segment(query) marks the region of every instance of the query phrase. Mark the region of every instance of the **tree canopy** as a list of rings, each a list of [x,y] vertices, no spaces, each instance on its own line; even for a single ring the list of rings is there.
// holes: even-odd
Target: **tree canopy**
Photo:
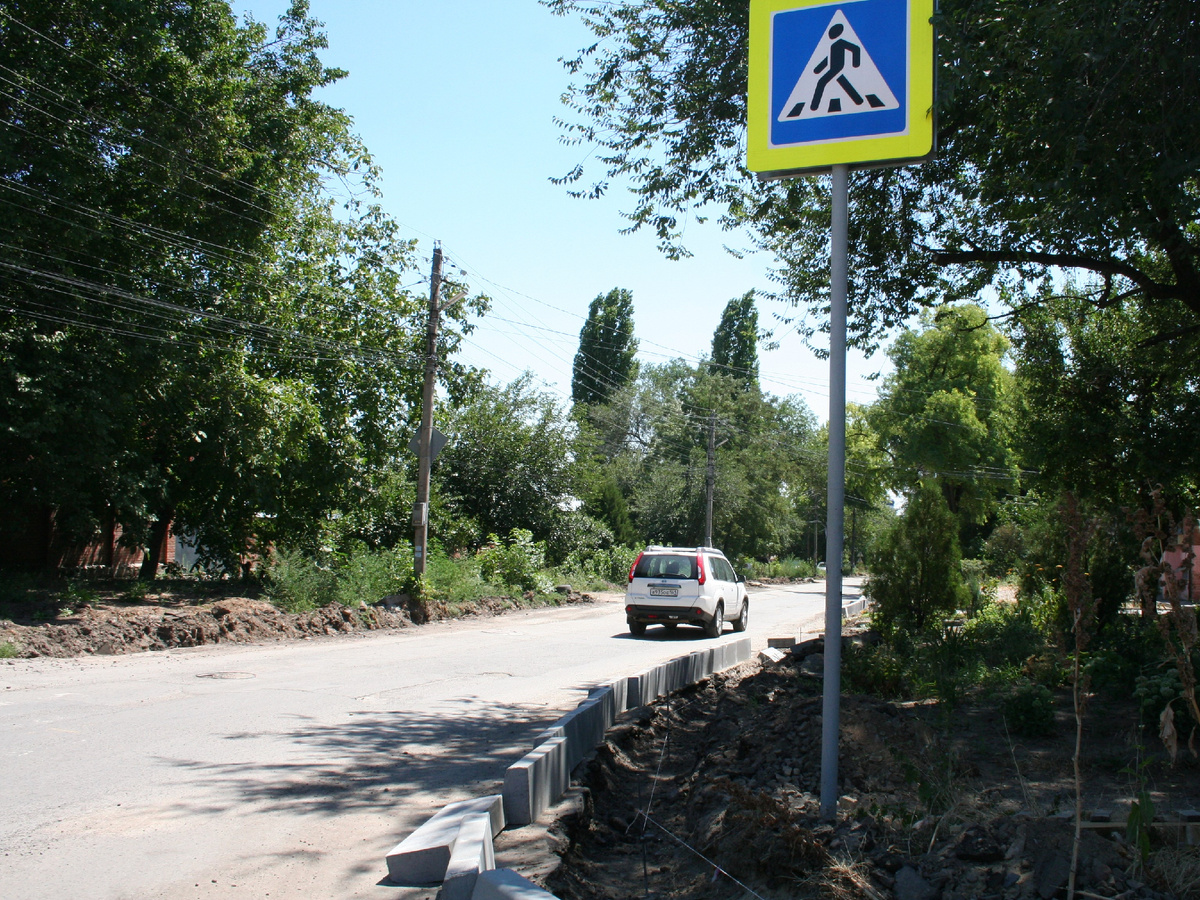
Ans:
[[[713,338],[711,368],[716,373],[724,373],[744,381],[749,386],[757,388],[759,371],[758,358],[758,345],[761,335],[758,326],[758,315],[755,303],[755,293],[753,290],[727,303]]]
[[[0,492],[10,510],[54,509],[56,527],[73,537],[87,537],[106,520],[124,525],[125,540],[150,547],[144,571],[154,574],[161,537],[172,522],[217,561],[234,566],[251,537],[300,545],[317,541],[323,516],[368,490],[370,470],[395,455],[420,387],[422,300],[403,291],[401,274],[416,263],[415,250],[378,207],[378,173],[343,112],[314,99],[313,93],[345,74],[319,62],[326,39],[301,0],[293,3],[272,32],[258,23],[238,24],[224,0],[114,4],[75,0],[54,4],[0,0],[0,289],[6,301],[0,319]],[[453,353],[458,334],[450,328],[442,352]],[[452,366],[445,371],[452,381],[471,376]]]
[[[902,331],[888,351],[896,371],[885,380],[878,401],[871,407],[867,417],[889,458],[891,488],[911,491],[924,481],[940,486],[950,510],[967,522],[982,522],[998,497],[1016,489],[1018,472],[1012,421],[1013,387],[1011,374],[1001,365],[1009,344],[976,305],[948,307],[922,316],[923,329]]]
[[[1016,307],[1032,299],[1026,285],[1061,269],[1083,269],[1097,277],[1089,300],[1100,306],[1131,296],[1175,311],[1178,320],[1170,332],[1200,327],[1200,189],[1200,55],[1200,15],[1191,0],[1101,0],[1083,5],[1062,0],[943,0],[938,17],[937,159],[923,166],[861,171],[852,175],[850,222],[850,335],[865,348],[923,307],[954,300],[974,300],[985,285],[996,285]],[[593,0],[542,0],[558,14],[580,16],[598,40],[565,64],[574,81],[566,93],[571,116],[562,122],[568,137],[596,148],[598,173],[579,166],[561,179],[578,196],[600,196],[616,183],[633,192],[629,228],[651,228],[668,254],[686,253],[680,241],[688,220],[715,208],[727,227],[747,226],[760,244],[780,255],[783,295],[821,320],[827,307],[828,184],[815,178],[758,184],[744,168],[748,0],[597,2]]]
[[[639,342],[633,337],[633,295],[626,289],[614,288],[606,294],[597,296],[590,304],[587,318],[581,330],[579,348],[573,362],[572,387],[572,398],[575,403],[590,404],[605,404],[614,393],[634,379],[637,373],[636,354]]]

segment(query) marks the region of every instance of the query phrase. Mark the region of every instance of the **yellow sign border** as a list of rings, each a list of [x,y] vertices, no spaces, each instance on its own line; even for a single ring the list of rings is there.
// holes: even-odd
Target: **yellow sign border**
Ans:
[[[860,0],[750,0],[747,167],[762,177],[778,177],[826,171],[835,164],[866,165],[917,161],[932,154],[934,147],[933,103],[934,85],[934,29],[931,21],[934,11],[934,0],[909,0],[908,133],[876,137],[861,137],[789,147],[770,147],[771,100],[770,96],[771,32],[772,16],[777,12],[820,6],[849,5]]]

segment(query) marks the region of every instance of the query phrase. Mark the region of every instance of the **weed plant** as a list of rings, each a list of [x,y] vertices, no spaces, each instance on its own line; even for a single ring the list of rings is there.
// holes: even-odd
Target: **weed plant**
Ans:
[[[795,558],[769,560],[769,562],[749,561],[741,568],[746,577],[755,579],[780,578],[796,579],[813,578],[817,577],[817,564],[811,560]]]
[[[5,641],[7,642],[0,642],[0,659],[7,659],[16,658],[18,654],[18,650],[15,644]]]

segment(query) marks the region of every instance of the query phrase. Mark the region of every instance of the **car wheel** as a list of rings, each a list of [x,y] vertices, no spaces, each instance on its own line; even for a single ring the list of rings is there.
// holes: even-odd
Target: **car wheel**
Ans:
[[[724,624],[723,605],[719,603],[716,608],[712,620],[704,626],[705,634],[711,638],[717,638],[721,636]]]
[[[641,622],[631,621],[628,624],[630,634],[634,636],[641,636],[645,634],[646,624]]]
[[[745,632],[747,628],[749,619],[749,603],[747,598],[743,602],[741,613],[736,619],[732,620],[732,624],[734,632]]]

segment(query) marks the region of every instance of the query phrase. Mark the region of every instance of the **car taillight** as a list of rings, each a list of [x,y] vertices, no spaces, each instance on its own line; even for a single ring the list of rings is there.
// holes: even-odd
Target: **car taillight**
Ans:
[[[698,583],[702,585],[706,583],[706,573],[702,556],[698,554],[696,558],[699,573],[698,578]]]
[[[638,557],[634,562],[629,571],[628,580],[629,583],[632,583],[634,576],[634,572],[641,560],[644,553],[639,553]]]

